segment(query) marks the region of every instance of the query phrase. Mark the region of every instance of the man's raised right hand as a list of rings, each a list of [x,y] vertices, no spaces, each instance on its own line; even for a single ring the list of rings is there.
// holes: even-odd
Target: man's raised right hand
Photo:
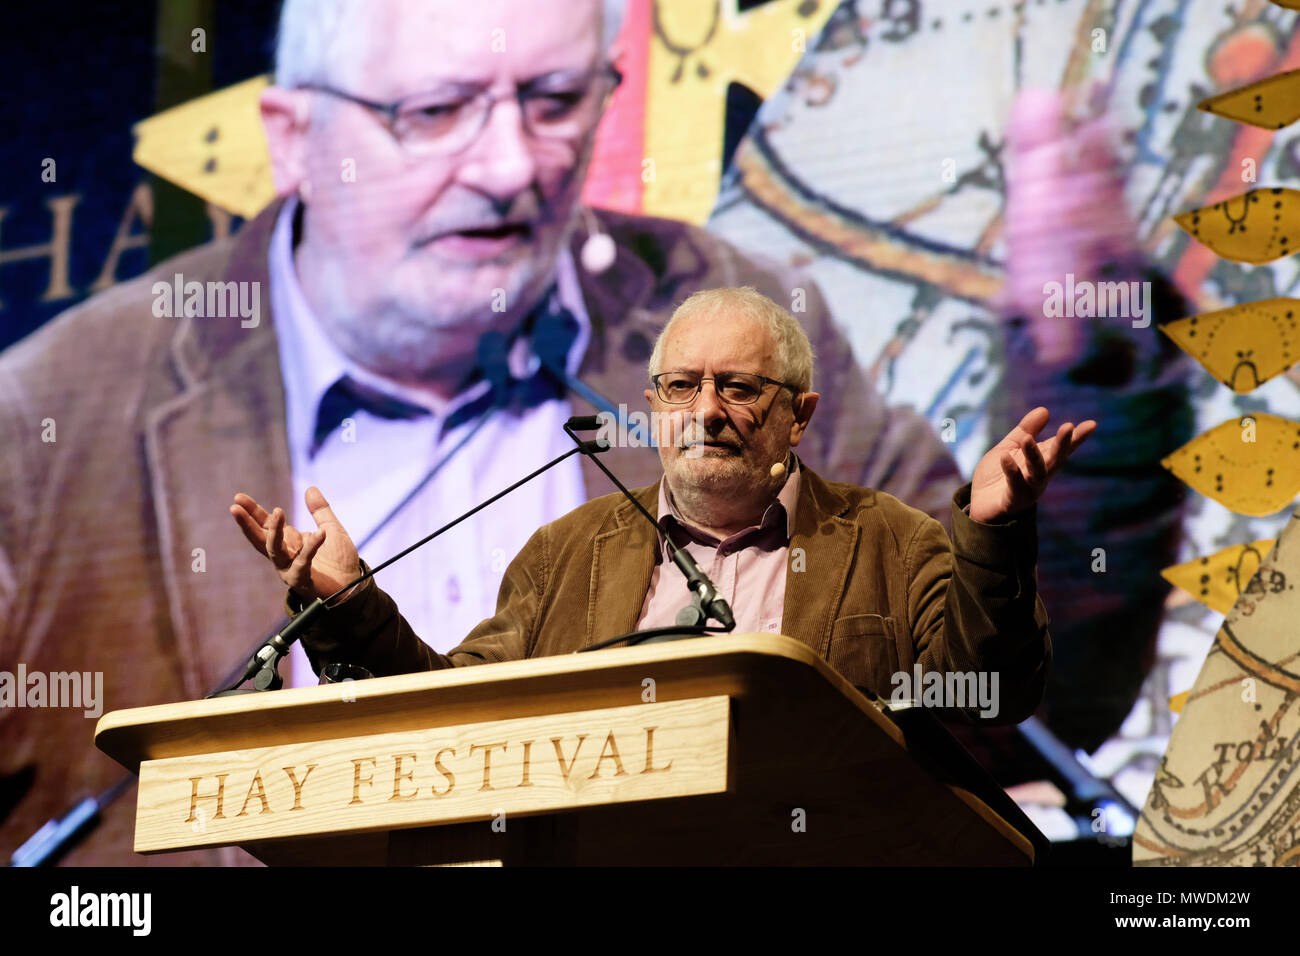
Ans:
[[[345,529],[334,515],[321,491],[313,485],[306,491],[305,502],[318,528],[315,532],[303,533],[286,523],[284,512],[278,507],[269,513],[247,494],[236,494],[230,512],[247,540],[273,564],[281,580],[306,602],[328,597],[361,575],[362,571],[357,550]],[[345,595],[343,601],[372,584],[369,578],[361,587]]]

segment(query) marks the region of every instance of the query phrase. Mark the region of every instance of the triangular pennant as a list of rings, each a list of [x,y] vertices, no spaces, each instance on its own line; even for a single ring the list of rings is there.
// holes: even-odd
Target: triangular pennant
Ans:
[[[1162,460],[1162,464],[1189,486],[1240,514],[1255,516],[1271,515],[1286,507],[1300,490],[1300,424],[1266,413],[1255,413],[1238,419],[1231,419],[1198,436]]]
[[[1273,547],[1275,539],[1263,539],[1247,544],[1233,545],[1209,555],[1163,569],[1160,574],[1172,584],[1186,592],[1216,612],[1226,615],[1258,569],[1264,557]]]
[[[1300,119],[1300,70],[1293,70],[1272,76],[1240,88],[1206,99],[1197,105],[1201,110],[1239,122],[1270,130],[1280,129]]]
[[[248,219],[260,212],[275,196],[268,151],[258,106],[259,94],[268,84],[268,77],[260,76],[174,107],[137,124],[133,129],[137,139],[133,155],[135,163],[225,210]]]
[[[1173,217],[1182,228],[1219,255],[1240,262],[1264,264],[1289,255],[1300,247],[1300,192],[1287,188],[1255,189],[1206,207],[1184,212]]]
[[[1240,394],[1248,393],[1264,382],[1289,369],[1300,355],[1300,300],[1289,298],[1272,298],[1193,316],[1165,324],[1159,328],[1218,380]]]

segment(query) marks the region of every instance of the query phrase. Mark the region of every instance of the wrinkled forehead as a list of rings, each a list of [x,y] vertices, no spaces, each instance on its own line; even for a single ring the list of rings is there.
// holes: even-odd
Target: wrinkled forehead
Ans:
[[[347,34],[334,46],[339,56],[337,68],[349,83],[362,84],[370,96],[393,98],[450,84],[489,86],[499,81],[516,84],[550,73],[586,70],[600,61],[602,0],[373,0],[355,7],[356,22],[343,27]]]
[[[664,341],[662,370],[702,371],[706,369],[753,372],[769,375],[775,374],[777,357],[776,345],[764,323],[742,312],[724,308],[717,311],[684,316],[673,325]]]

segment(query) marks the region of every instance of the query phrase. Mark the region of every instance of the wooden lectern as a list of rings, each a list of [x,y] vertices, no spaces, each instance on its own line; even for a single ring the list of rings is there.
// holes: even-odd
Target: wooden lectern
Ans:
[[[859,692],[805,645],[777,634],[717,636],[112,712],[100,718],[96,745],[139,776],[135,850],[147,853],[234,844],[271,865],[573,864],[586,865],[742,864],[1031,865],[1046,845],[1042,835],[927,711],[894,711]]]

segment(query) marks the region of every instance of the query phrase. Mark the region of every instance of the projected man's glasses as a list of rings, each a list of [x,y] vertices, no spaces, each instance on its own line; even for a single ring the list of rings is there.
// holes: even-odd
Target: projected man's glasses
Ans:
[[[571,141],[585,136],[597,123],[610,96],[623,77],[611,63],[582,74],[553,74],[528,81],[508,96],[496,96],[487,90],[456,83],[434,92],[416,94],[388,103],[377,102],[323,84],[302,84],[301,88],[337,97],[369,109],[383,117],[387,129],[403,148],[415,154],[445,156],[465,150],[482,132],[497,101],[514,98],[519,104],[525,132],[536,140]]]

